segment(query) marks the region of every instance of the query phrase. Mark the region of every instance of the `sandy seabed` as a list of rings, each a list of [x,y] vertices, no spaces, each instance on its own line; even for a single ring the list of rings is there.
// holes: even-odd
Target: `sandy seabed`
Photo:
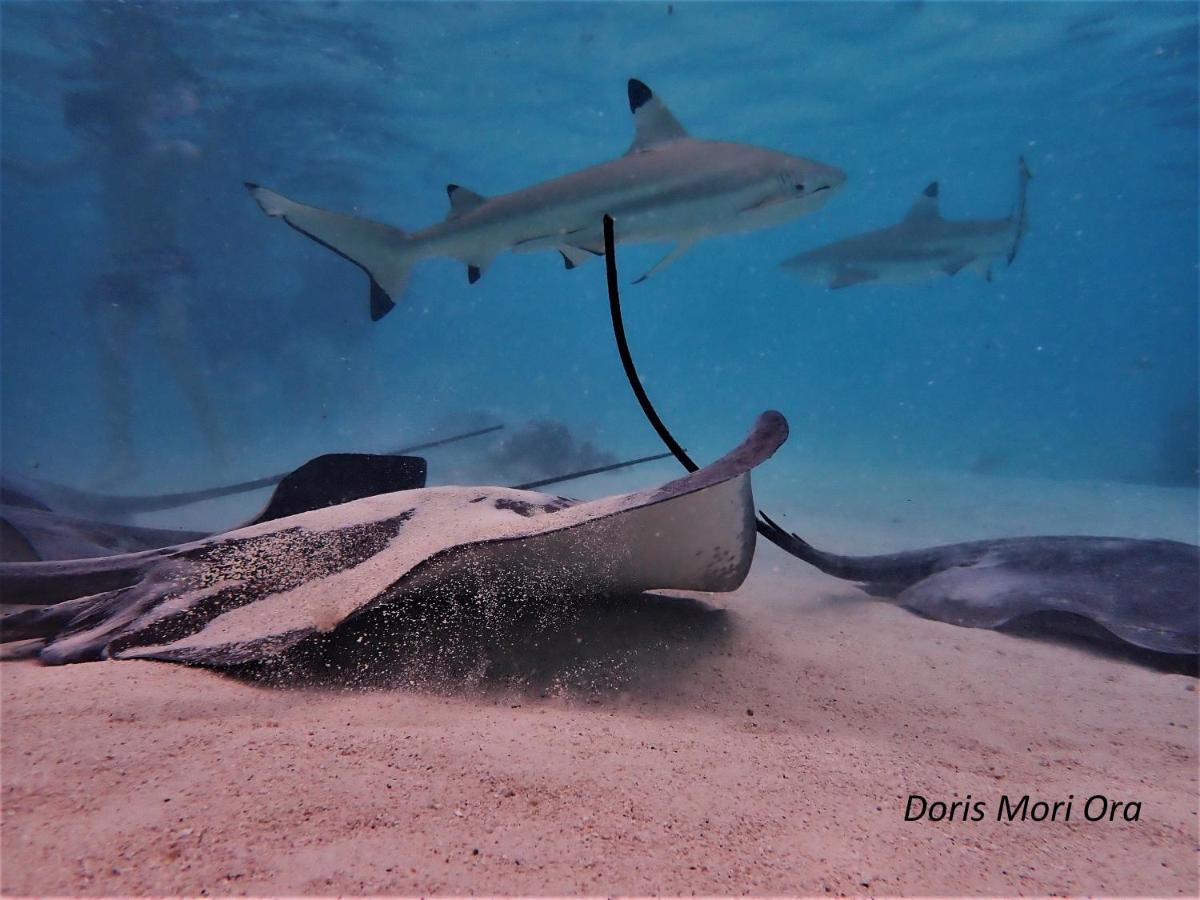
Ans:
[[[1152,670],[1083,648],[937,624],[872,599],[767,547],[761,549],[749,582],[736,593],[705,598],[723,613],[668,599],[591,618],[574,633],[574,645],[541,660],[537,684],[462,683],[445,688],[268,687],[208,671],[146,662],[109,662],[50,668],[22,661],[2,665],[2,888],[5,894],[1004,894],[1197,895],[1197,680]],[[909,795],[985,802],[984,821],[904,821]],[[1026,796],[1051,802],[1075,798],[1069,822],[995,821],[1001,796]],[[1139,821],[1085,821],[1083,802],[1094,795],[1140,806]]]

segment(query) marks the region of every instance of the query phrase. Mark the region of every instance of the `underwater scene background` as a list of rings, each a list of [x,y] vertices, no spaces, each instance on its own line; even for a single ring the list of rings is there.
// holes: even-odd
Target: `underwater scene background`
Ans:
[[[848,181],[823,209],[783,226],[707,240],[645,284],[630,284],[666,247],[622,246],[620,256],[626,328],[653,402],[695,459],[710,460],[735,443],[762,408],[787,414],[793,438],[755,480],[764,507],[873,520],[876,544],[1074,530],[1196,540],[1197,426],[1197,15],[1195,3],[898,4],[622,3],[4,3],[2,27],[3,468],[81,487],[134,493],[202,487],[288,469],[323,451],[380,451],[502,421],[507,432],[430,454],[430,482],[523,480],[660,449],[628,389],[613,344],[601,261],[566,271],[558,254],[502,255],[475,285],[451,259],[422,261],[397,309],[378,324],[368,320],[366,278],[352,265],[262,216],[241,183],[259,182],[304,202],[417,230],[445,217],[447,182],[496,195],[620,156],[634,133],[624,86],[634,76],[650,85],[694,136],[756,144],[841,167]],[[835,291],[794,278],[779,263],[807,249],[898,222],[931,180],[940,182],[942,214],[951,219],[1001,218],[1014,206],[1018,156],[1029,164],[1028,230],[1012,267],[912,284],[862,284]],[[187,269],[189,295],[170,316],[136,313],[115,332],[98,323],[96,304],[146,289],[105,275],[114,230],[127,215],[178,223],[174,242],[187,256],[140,263],[152,280]],[[121,197],[120,139],[93,124],[138,102],[153,107],[155,137],[181,149],[154,196]],[[1010,490],[1025,499],[1004,522],[959,516],[952,528],[927,525],[948,510],[913,498],[950,483],[963,506]],[[555,489],[590,497],[674,475],[668,461]],[[167,514],[160,521],[202,527],[226,527],[257,501],[240,498]],[[113,479],[112,415],[127,379],[132,457]],[[511,436],[537,419],[564,422],[573,441],[534,438],[514,448]],[[1057,486],[1102,499],[1066,513]]]

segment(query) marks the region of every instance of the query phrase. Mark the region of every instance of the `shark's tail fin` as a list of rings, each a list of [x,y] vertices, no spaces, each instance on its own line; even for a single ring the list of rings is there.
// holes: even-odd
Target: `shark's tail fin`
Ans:
[[[1027,209],[1026,204],[1027,184],[1033,177],[1023,156],[1018,159],[1018,192],[1016,204],[1012,216],[1013,226],[1013,240],[1007,257],[1007,261],[1010,266],[1015,259],[1022,239],[1027,229]]]
[[[363,218],[328,211],[298,203],[261,186],[246,181],[246,186],[262,210],[269,216],[281,218],[289,226],[362,268],[370,279],[370,312],[372,321],[378,321],[392,309],[405,288],[413,260],[409,247],[411,241],[402,230]]]

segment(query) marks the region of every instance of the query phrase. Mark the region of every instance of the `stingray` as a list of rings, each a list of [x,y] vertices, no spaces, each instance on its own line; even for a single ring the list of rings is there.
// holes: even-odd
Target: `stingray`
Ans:
[[[507,603],[531,604],[554,596],[603,597],[660,589],[731,591],[743,582],[752,560],[756,533],[749,470],[771,456],[787,437],[787,423],[779,413],[766,412],[739,446],[713,464],[660,487],[584,502],[533,491],[490,487],[436,487],[378,495],[253,525],[210,538],[161,549],[97,559],[0,564],[0,586],[7,601],[44,604],[0,619],[4,640],[40,639],[47,642],[38,655],[45,664],[59,664],[104,659],[153,659],[216,667],[235,666],[277,658],[371,611],[407,603],[474,605],[482,615],[493,615]]]
[[[194,490],[148,495],[129,495],[96,493],[38,478],[6,475],[0,481],[0,504],[66,511],[91,519],[121,519],[133,514],[161,511],[199,502],[248,492],[274,486],[302,471],[301,469],[278,473],[236,483]],[[336,480],[370,478],[373,465],[386,466],[369,461],[402,457],[420,451],[450,444],[505,429],[502,423],[397,449],[385,454],[329,454],[319,457],[321,470],[311,469],[308,490],[322,491],[316,477],[328,477]]]
[[[152,528],[96,520],[58,511],[33,494],[40,482],[27,481],[21,485],[0,477],[0,562],[77,559],[141,551],[198,540],[210,532]],[[242,491],[245,484],[278,484],[265,508],[243,525],[254,524],[369,496],[425,487],[427,462],[422,458],[395,454],[355,454],[341,453],[318,456],[290,473],[204,491],[204,499]],[[83,507],[92,509],[106,505],[122,511],[169,508],[195,501],[197,492],[141,496],[97,495],[70,489],[66,499],[83,498]],[[669,453],[660,453],[568,472],[513,486],[517,489],[532,489],[635,466],[667,457]],[[62,502],[63,493],[50,490],[51,496]]]
[[[0,558],[5,562],[86,558],[141,551],[194,541],[206,536],[206,532],[150,528],[94,520],[56,510],[36,496],[37,482],[15,484],[7,478],[1,481],[0,530]],[[426,484],[427,467],[424,458],[397,454],[358,454],[341,453],[320,455],[289,473],[260,482],[277,485],[265,507],[244,525],[256,524],[377,494],[421,488]],[[173,500],[189,494],[148,497],[124,497],[104,495],[105,500],[127,510],[147,501],[155,509],[181,505]],[[86,497],[94,496],[77,491],[73,493]]]
[[[1200,547],[1177,541],[1088,536],[1036,536],[973,541],[885,555],[845,556],[818,550],[794,534],[788,534],[769,517],[760,513],[761,523],[774,532],[795,556],[828,574],[854,582],[871,595],[894,599],[898,605],[923,616],[960,626],[995,629],[1024,624],[1122,642],[1161,654],[1200,655]]]
[[[1191,658],[1200,653],[1200,547],[1176,541],[1087,536],[1037,536],[974,541],[882,556],[843,556],[819,551],[760,512],[757,526],[759,534],[792,555],[829,574],[861,584],[869,594],[893,598],[900,605],[926,617],[961,626],[989,628],[1030,625],[1039,633],[1088,637],[1125,644],[1157,654]],[[639,378],[628,345],[620,308],[613,218],[605,216],[604,229],[607,281],[614,335],[628,381],[646,417],[670,452],[691,472],[696,466],[656,412]]]

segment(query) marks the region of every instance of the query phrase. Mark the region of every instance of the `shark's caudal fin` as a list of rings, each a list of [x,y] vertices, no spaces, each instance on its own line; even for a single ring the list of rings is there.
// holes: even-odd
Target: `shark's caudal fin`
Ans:
[[[298,203],[261,186],[246,181],[246,186],[260,207],[268,216],[280,218],[291,227],[363,269],[370,279],[370,312],[372,321],[378,321],[392,309],[405,288],[412,262],[408,248],[409,240],[402,230],[363,218],[328,211]]]
[[[1012,215],[1014,226],[1013,241],[1007,257],[1007,261],[1010,266],[1015,259],[1022,239],[1027,229],[1027,209],[1026,204],[1027,184],[1033,177],[1023,156],[1019,158],[1018,173],[1018,194],[1015,208]]]

